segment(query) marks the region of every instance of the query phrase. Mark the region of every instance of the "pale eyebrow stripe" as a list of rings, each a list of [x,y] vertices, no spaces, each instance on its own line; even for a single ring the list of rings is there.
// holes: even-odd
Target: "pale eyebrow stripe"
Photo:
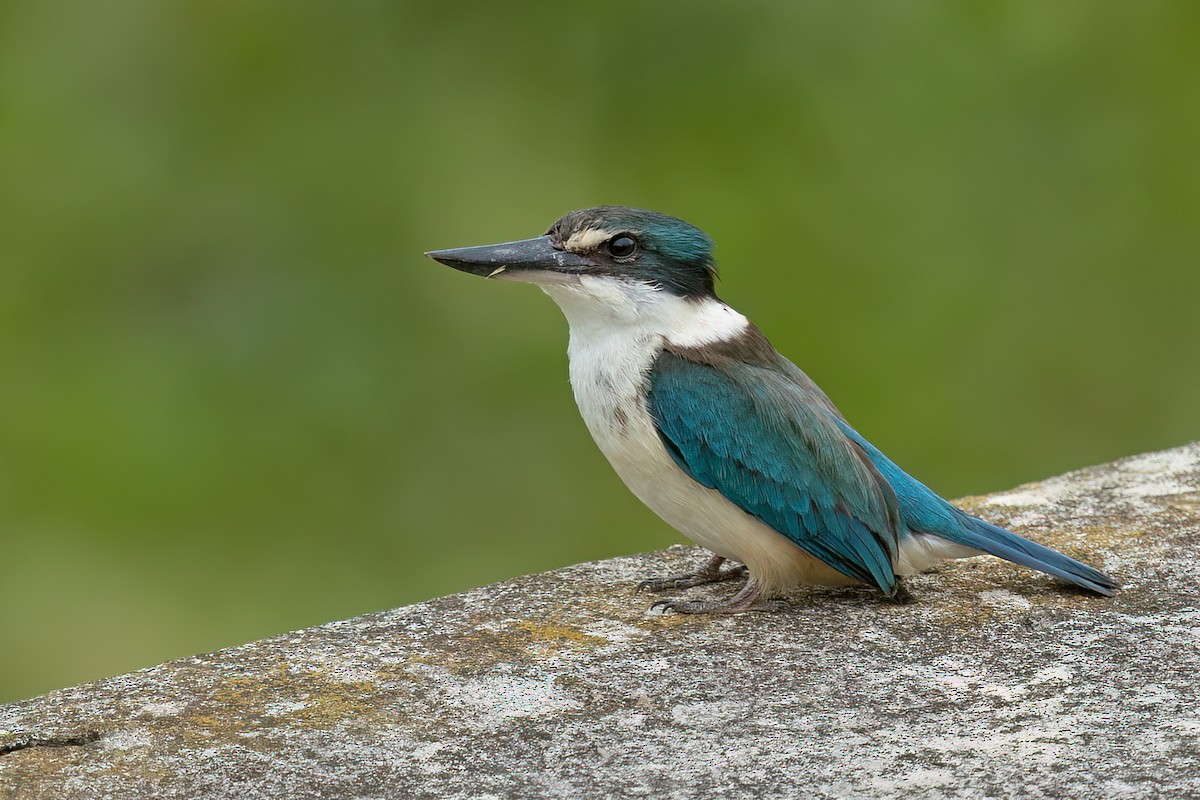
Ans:
[[[600,228],[591,227],[578,231],[571,235],[564,244],[565,249],[577,252],[589,251],[619,232]]]

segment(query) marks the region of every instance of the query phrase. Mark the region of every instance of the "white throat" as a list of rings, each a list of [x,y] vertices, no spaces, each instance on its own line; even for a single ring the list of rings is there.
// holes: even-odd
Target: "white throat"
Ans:
[[[570,327],[568,352],[572,388],[583,419],[602,450],[613,461],[615,448],[629,445],[628,437],[645,438],[647,446],[660,447],[645,405],[645,386],[649,370],[665,346],[698,347],[735,338],[748,328],[748,319],[715,298],[684,299],[649,284],[599,276],[580,276],[572,280],[539,283],[562,309]]]
[[[561,307],[570,327],[572,349],[578,341],[616,337],[630,343],[637,341],[652,341],[659,346],[666,343],[682,347],[696,347],[736,338],[750,325],[744,316],[715,298],[690,299],[680,297],[647,283],[600,276],[581,276],[571,282],[541,282],[541,288]]]

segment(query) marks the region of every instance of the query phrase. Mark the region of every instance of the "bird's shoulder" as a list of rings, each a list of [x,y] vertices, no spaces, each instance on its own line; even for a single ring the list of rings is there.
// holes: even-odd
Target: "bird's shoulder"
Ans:
[[[670,338],[664,340],[651,369],[651,380],[663,376],[677,377],[701,374],[709,370],[740,381],[776,384],[790,388],[797,398],[810,403],[841,420],[841,414],[828,397],[812,379],[792,362],[778,352],[758,326],[747,320],[745,324],[736,334],[698,344],[673,342]]]

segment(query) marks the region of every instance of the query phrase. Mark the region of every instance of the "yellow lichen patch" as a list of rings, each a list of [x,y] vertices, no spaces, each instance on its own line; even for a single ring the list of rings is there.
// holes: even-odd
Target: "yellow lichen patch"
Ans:
[[[376,706],[368,701],[377,690],[376,684],[368,681],[354,681],[350,682],[332,681],[323,678],[315,681],[313,686],[307,697],[310,705],[285,714],[290,719],[297,720],[307,725],[324,728],[346,721],[361,719],[372,714]],[[310,676],[316,676],[320,673],[310,673]]]
[[[573,626],[560,624],[525,621],[516,624],[515,628],[528,634],[531,643],[549,644],[556,650],[571,646],[585,647],[598,646],[609,643],[602,637],[588,634]]]
[[[188,739],[228,738],[231,733],[247,734],[259,728],[270,727],[278,720],[287,720],[318,728],[326,728],[370,715],[377,708],[370,700],[379,690],[371,681],[342,681],[321,670],[294,671],[284,662],[262,676],[232,676],[220,681],[207,700],[196,704],[192,712],[181,719]],[[245,746],[254,747],[253,739],[246,739]]]
[[[0,797],[17,796],[5,794],[6,783],[11,782],[16,786],[27,785],[31,786],[46,785],[59,776],[78,768],[92,759],[92,749],[69,747],[30,747],[25,749],[10,752],[0,757],[4,759],[4,783],[0,783]]]
[[[508,630],[500,631],[483,629],[461,636],[452,649],[439,649],[439,657],[433,662],[463,674],[471,674],[490,669],[498,664],[526,664],[532,660],[533,656],[527,648],[528,638]]]

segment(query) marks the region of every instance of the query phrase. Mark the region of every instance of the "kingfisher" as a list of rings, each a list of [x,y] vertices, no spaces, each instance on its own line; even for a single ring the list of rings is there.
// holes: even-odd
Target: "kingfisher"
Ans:
[[[641,582],[640,588],[664,593],[747,576],[743,587],[727,600],[663,599],[650,607],[685,614],[724,614],[755,611],[784,611],[792,606],[778,594],[802,585],[872,587],[897,602],[913,601],[901,580],[947,559],[989,554],[1048,574],[1100,595],[1111,596],[1120,585],[1099,570],[959,509],[901,469],[852,427],[821,389],[805,373],[777,351],[755,324],[717,297],[713,241],[699,228],[663,213],[610,204],[567,213],[542,236],[499,244],[432,251],[425,255],[458,270],[491,279],[535,283],[558,304],[569,324],[569,377],[579,412],[597,445],[631,492],[666,522],[713,554],[694,572]]]

